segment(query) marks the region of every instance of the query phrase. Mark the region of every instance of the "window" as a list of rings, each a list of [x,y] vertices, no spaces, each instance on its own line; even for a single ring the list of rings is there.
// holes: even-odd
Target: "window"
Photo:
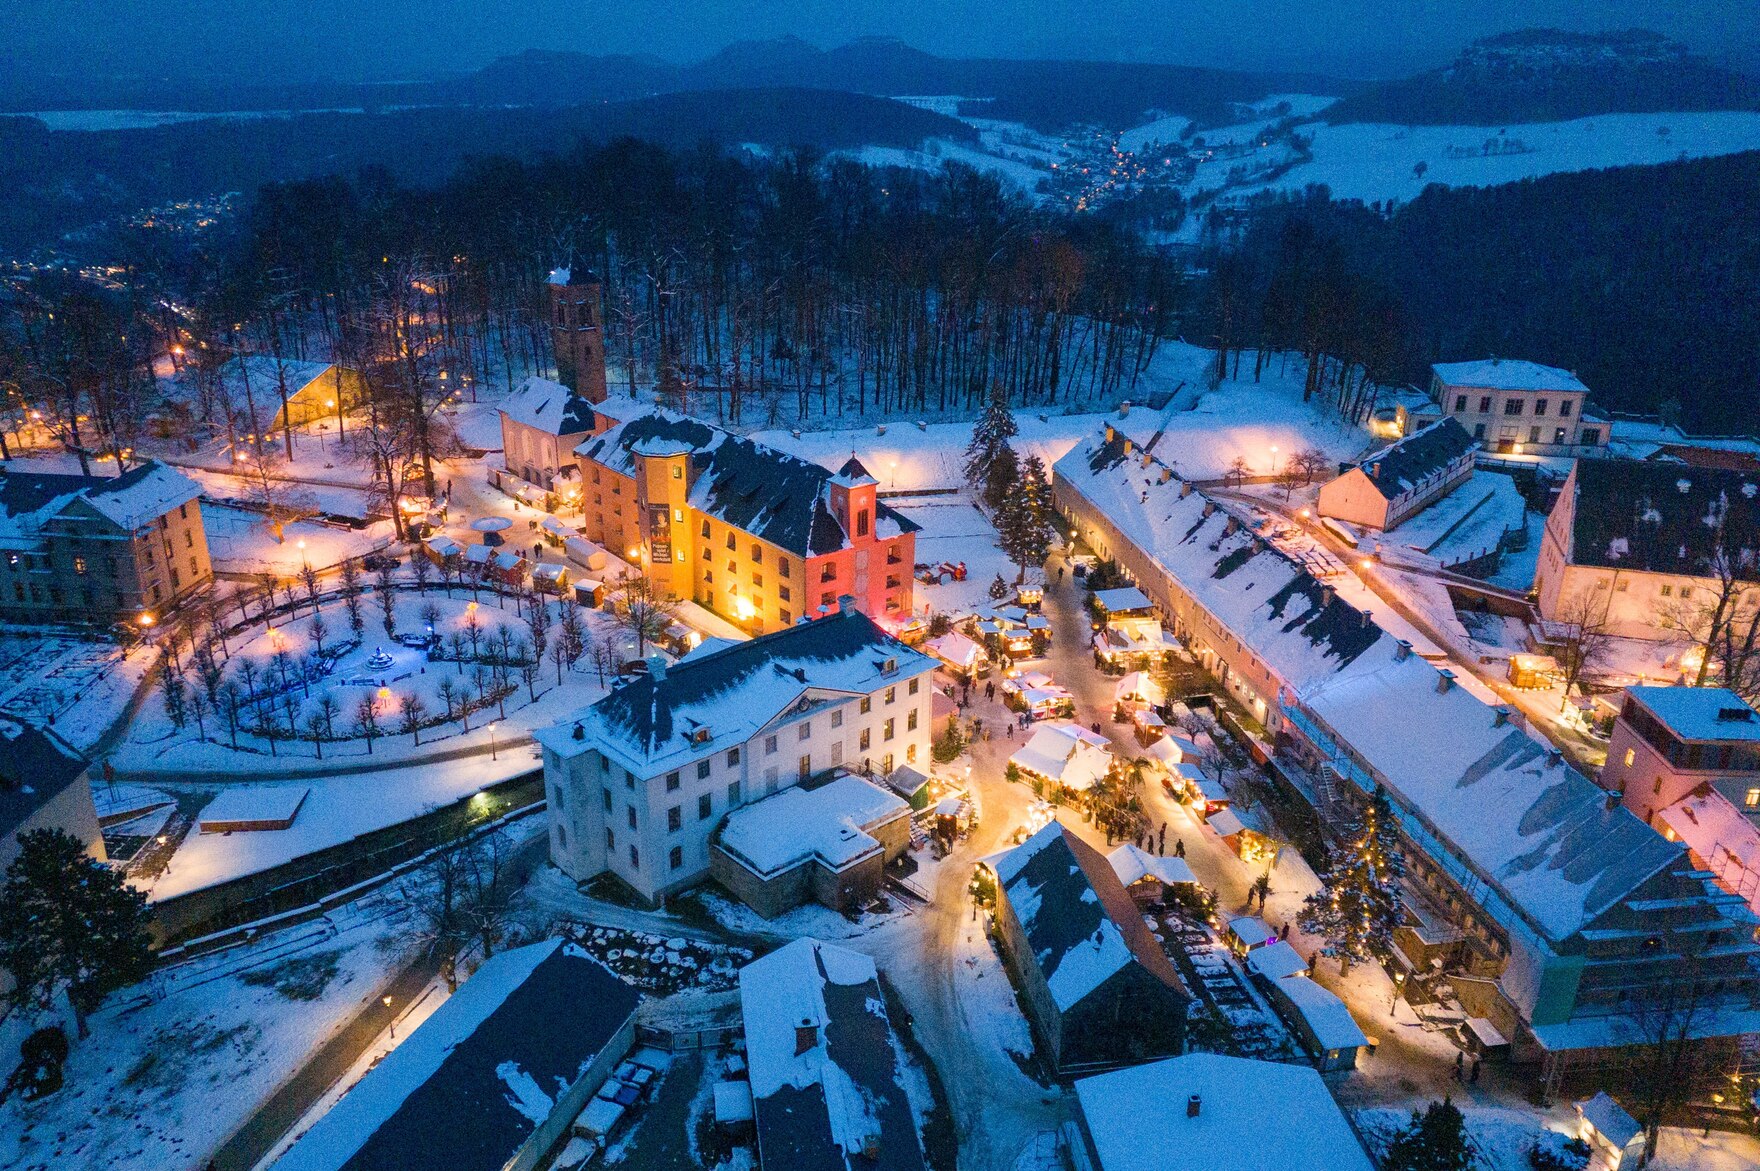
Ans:
[[[834,604],[835,600],[833,593],[827,591],[820,594],[820,605],[823,607],[828,607]]]
[[[1753,808],[1760,807],[1760,787],[1752,787],[1746,791],[1744,799],[1744,805],[1749,808]]]
[[[830,726],[834,729],[842,727],[843,721],[843,713],[841,709],[837,709],[830,713]]]
[[[860,750],[865,751],[869,749],[871,741],[871,730],[867,728],[863,728],[859,734],[858,746]]]
[[[564,794],[559,788],[551,787],[550,792],[550,803],[560,812],[565,811],[565,805]]]
[[[683,852],[682,847],[675,846],[671,848],[669,856],[669,864],[671,869],[676,870],[682,868],[683,862]]]
[[[871,697],[865,696],[859,700],[859,713],[866,714],[871,711]]]
[[[811,726],[810,721],[806,721],[799,725],[798,732],[798,740],[803,741],[810,739],[811,733]]]
[[[85,557],[77,555],[74,559],[74,569],[77,574],[83,576],[87,571],[87,565]]]
[[[811,775],[811,754],[804,754],[799,757],[798,768],[798,776],[803,780],[807,778]]]
[[[1541,440],[1541,432],[1542,430],[1540,426],[1531,426],[1529,433],[1528,442],[1538,444]]]
[[[1486,426],[1483,422],[1475,424],[1473,435],[1476,440],[1483,440],[1486,436]]]
[[[778,621],[784,625],[792,624],[793,620],[790,610],[778,608]]]
[[[778,738],[774,735],[766,736],[764,748],[765,755],[772,755],[776,753],[778,746]]]
[[[881,766],[881,772],[885,775],[890,775],[894,770],[894,754],[888,753],[882,757]]]
[[[189,530],[185,530],[183,535],[185,536],[186,548],[193,548],[193,535]]]
[[[1673,584],[1665,583],[1660,586],[1660,595],[1663,597],[1671,597],[1673,594]]]
[[[673,518],[675,523],[683,523],[683,509],[673,509]]]
[[[777,589],[778,600],[784,602],[791,601],[791,592],[787,586],[779,586]]]
[[[705,759],[698,762],[696,768],[697,777],[699,780],[708,778],[711,770],[711,760]]]
[[[727,801],[730,808],[738,805],[740,801],[740,784],[737,780],[728,784],[727,789]]]
[[[624,775],[626,789],[634,791],[635,787],[635,778],[632,772],[625,768]]]
[[[671,478],[676,479],[682,479],[682,465],[674,464],[671,469]]]
[[[1516,398],[1512,398],[1505,401],[1503,412],[1506,416],[1520,416],[1523,412],[1523,400]]]
[[[835,563],[831,562],[826,562],[822,567],[820,579],[822,583],[827,583],[835,581],[837,575]]]
[[[1564,400],[1560,402],[1558,414],[1560,418],[1567,418],[1571,417],[1574,403],[1570,400]]]
[[[1693,591],[1693,587],[1687,586],[1681,586],[1679,593],[1679,597],[1684,600],[1690,597]]]
[[[628,826],[632,831],[638,829],[637,814],[635,809],[632,805],[626,808],[626,818]]]
[[[567,850],[567,839],[566,830],[563,825],[559,824],[554,827],[557,849],[562,850]]]
[[[751,576],[751,584],[754,589],[762,588],[764,581],[762,573],[754,570]]]
[[[914,678],[909,681],[907,689],[908,694],[915,695],[919,693],[920,679]]]
[[[1594,446],[1599,445],[1600,439],[1600,432],[1598,428],[1584,428],[1580,434],[1580,444],[1588,446]]]
[[[1492,405],[1492,399],[1490,395],[1480,396],[1478,413],[1485,414],[1491,413]]]
[[[1548,400],[1542,399],[1535,400],[1533,413],[1535,417],[1543,417],[1547,414],[1548,404]]]
[[[707,540],[711,538],[711,525],[709,521],[705,520],[702,524],[700,532],[702,539]]]
[[[679,772],[674,771],[667,774],[665,783],[666,791],[670,792],[675,791],[680,788],[681,781]]]
[[[1634,764],[1635,758],[1635,748],[1628,748],[1624,754],[1623,762],[1626,767],[1630,767]]]
[[[901,579],[900,575],[893,574],[886,577],[886,587],[888,590],[897,589],[901,584]]]
[[[628,848],[629,865],[632,869],[639,870],[640,866],[639,853],[637,847],[632,843]]]
[[[731,529],[726,536],[725,543],[725,548],[729,551],[736,551],[736,540],[734,532]]]
[[[712,815],[712,796],[706,793],[699,796],[698,805],[698,814],[699,820],[704,820],[709,819]]]
[[[887,565],[896,565],[901,563],[902,559],[900,548],[896,543],[888,547],[887,560]]]
[[[751,547],[751,559],[754,564],[762,564],[763,558],[762,547],[754,543]]]
[[[611,793],[609,789],[601,789],[603,807],[605,812],[610,813],[613,809],[613,805]]]
[[[608,852],[615,850],[615,837],[614,832],[610,827],[606,827],[604,832],[605,840],[605,847]]]
[[[857,516],[856,537],[867,537],[869,530],[869,518],[867,510],[863,509],[858,511]]]
[[[895,721],[890,718],[884,721],[882,728],[882,739],[888,741],[894,738],[895,730]]]
[[[886,688],[884,695],[884,702],[889,705],[895,702],[896,696],[896,686]]]
[[[1465,413],[1467,409],[1468,396],[1464,394],[1460,394],[1456,397],[1454,409],[1455,413]]]
[[[668,809],[667,819],[669,832],[678,832],[682,827],[682,807],[674,806]]]
[[[917,758],[917,745],[913,743],[907,746],[906,753],[906,759],[907,763],[915,763]]]
[[[918,725],[918,712],[913,709],[907,715],[907,724],[906,722],[907,731],[914,731]]]
[[[726,763],[728,767],[736,767],[740,762],[740,750],[738,746],[728,750],[726,754]]]

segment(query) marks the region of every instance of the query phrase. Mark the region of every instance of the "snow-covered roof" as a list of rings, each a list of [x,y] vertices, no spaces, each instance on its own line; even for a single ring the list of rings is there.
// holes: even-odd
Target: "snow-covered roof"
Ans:
[[[1390,641],[1368,661],[1302,692],[1300,706],[1318,717],[1364,761],[1398,804],[1418,814],[1478,875],[1501,891],[1532,925],[1553,941],[1566,939],[1680,857],[1681,851],[1620,805],[1610,805],[1605,792],[1524,731],[1502,721],[1498,712],[1459,686],[1439,687],[1438,669],[1418,656],[1396,657]]]
[[[1076,491],[1136,546],[1157,563],[1286,682],[1296,687],[1331,674],[1367,650],[1382,634],[1370,620],[1296,562],[1237,522],[1230,513],[1174,477],[1163,483],[1155,467],[1146,468],[1124,452],[1122,440],[1093,435],[1055,464],[1056,488]]]
[[[1132,671],[1120,677],[1115,687],[1115,698],[1121,700],[1129,698],[1139,698],[1151,704],[1159,704],[1165,702],[1166,692],[1148,672]]]
[[[499,409],[508,419],[551,435],[566,436],[591,432],[595,424],[593,405],[563,384],[534,376],[528,378],[504,400]]]
[[[1760,741],[1760,714],[1737,693],[1726,688],[1645,685],[1626,688],[1626,694],[1640,703],[1671,731],[1683,740],[1708,741]]]
[[[1654,822],[1670,831],[1693,852],[1727,889],[1743,894],[1752,910],[1760,914],[1760,890],[1754,887],[1754,878],[1760,875],[1760,829],[1721,793],[1707,786],[1656,812]]]
[[[1107,855],[1107,860],[1122,883],[1128,887],[1145,878],[1154,878],[1166,884],[1197,883],[1197,878],[1183,857],[1152,855],[1132,843],[1124,843]]]
[[[66,513],[77,500],[124,530],[132,530],[153,522],[179,506],[200,498],[201,486],[174,468],[150,460],[116,477],[55,474],[0,469],[0,542],[23,544],[38,540],[43,526]]]
[[[1077,1080],[1075,1089],[1099,1163],[1098,1171],[1292,1171],[1301,1167],[1331,1171],[1373,1171],[1370,1160],[1319,1074],[1313,1068],[1206,1053],[1194,1053]],[[1194,1094],[1200,1107],[1194,1118],[1185,1107]]]
[[[1139,588],[1132,586],[1099,591],[1095,592],[1094,597],[1099,606],[1108,614],[1150,609],[1152,603]]]
[[[1331,991],[1307,977],[1293,975],[1277,982],[1276,991],[1288,1000],[1302,1017],[1320,1050],[1345,1049],[1367,1045],[1367,1038],[1341,999]]]
[[[1618,1148],[1623,1148],[1643,1133],[1643,1128],[1632,1115],[1605,1091],[1600,1091],[1591,1098],[1576,1104],[1583,1117],[1605,1138]]]
[[[1066,722],[1049,722],[1036,725],[1030,739],[1008,759],[1018,767],[1073,790],[1086,790],[1106,775],[1113,762],[1109,745],[1104,738],[1077,724]],[[1032,688],[1024,694],[1032,702]]]
[[[893,685],[903,689],[910,678],[935,670],[936,661],[898,642],[858,610],[848,609],[822,619],[796,625],[705,655],[691,655],[660,672],[630,679],[575,718],[535,733],[541,744],[567,758],[594,747],[646,775],[749,740],[761,727],[786,714],[850,696],[871,695]],[[584,736],[576,740],[572,730],[578,721]]]
[[[1186,995],[1182,983],[1107,859],[1054,821],[991,863],[1056,1006],[1067,1012],[1129,964],[1139,964],[1170,988]]]
[[[1252,948],[1265,944],[1277,938],[1276,934],[1263,919],[1256,916],[1242,916],[1229,920],[1228,930],[1247,947]]]
[[[740,998],[760,1157],[765,1166],[800,1171],[917,1171],[924,1165],[914,1114],[901,1080],[904,1052],[891,1028],[874,961],[866,955],[809,937],[796,940],[740,969]]]
[[[880,844],[866,829],[910,812],[909,804],[899,796],[854,775],[844,775],[811,790],[794,786],[730,813],[717,841],[723,849],[766,878],[816,858],[832,870],[840,869],[880,848]]]
[[[292,821],[309,793],[309,787],[296,785],[252,785],[225,788],[201,809],[197,822],[203,827],[214,824],[261,821]]]
[[[1148,746],[1147,753],[1151,758],[1166,766],[1176,765],[1188,761],[1195,761],[1202,755],[1199,746],[1190,739],[1167,733]]]
[[[1286,941],[1280,940],[1252,950],[1246,956],[1246,964],[1252,972],[1271,980],[1281,980],[1289,977],[1306,976],[1308,972],[1308,965],[1297,950]]]
[[[1709,575],[1720,552],[1729,556],[1735,575],[1750,580],[1760,579],[1760,476],[1747,472],[1635,460],[1585,459],[1576,461],[1571,480],[1575,487],[1576,506],[1572,514],[1570,558],[1571,564],[1698,576]]]
[[[1491,358],[1482,360],[1432,364],[1431,370],[1443,383],[1451,387],[1464,387],[1503,390],[1529,390],[1559,392],[1587,392],[1587,387],[1570,371],[1525,360]]]
[[[1384,498],[1391,499],[1416,489],[1427,479],[1442,472],[1473,450],[1478,444],[1453,416],[1446,416],[1362,460],[1357,465]]]
[[[1244,823],[1232,809],[1225,808],[1208,816],[1207,823],[1219,836],[1226,837],[1240,833],[1246,828]],[[1209,795],[1202,792],[1203,781],[1199,783],[1201,794],[1210,800]]]
[[[279,1171],[403,1171],[420,1152],[434,1152],[437,1135],[444,1137],[445,1165],[453,1171],[498,1171],[510,1163],[550,1114],[559,1098],[583,1075],[634,1014],[641,995],[577,946],[554,940],[504,952],[490,959],[304,1134],[276,1164]]]
[[[853,540],[832,506],[831,491],[834,474],[828,469],[736,435],[698,419],[660,408],[650,408],[576,447],[578,454],[624,476],[635,475],[637,454],[661,450],[688,452],[691,471],[690,505],[697,510],[800,556],[815,556],[848,548]],[[873,534],[882,540],[917,531],[919,526],[883,502],[876,501]]]
[[[927,642],[924,647],[938,658],[963,670],[968,670],[983,657],[983,648],[973,640],[956,631],[950,632]]]
[[[45,805],[59,796],[87,770],[87,761],[53,730],[37,727],[9,717],[0,717],[0,837],[8,836]]]
[[[437,533],[425,539],[424,544],[437,555],[443,557],[457,556],[464,551],[465,546],[454,538],[444,533]]]
[[[269,429],[282,407],[281,391],[284,385],[289,400],[316,383],[313,394],[333,394],[336,389],[337,369],[334,363],[275,357],[271,355],[253,355],[234,358],[221,365],[218,375],[230,403],[234,421],[241,426],[249,426],[254,409],[256,425]]]
[[[572,277],[571,269],[567,267],[559,267],[550,271],[546,279],[548,285],[560,287],[566,287],[571,283]]]

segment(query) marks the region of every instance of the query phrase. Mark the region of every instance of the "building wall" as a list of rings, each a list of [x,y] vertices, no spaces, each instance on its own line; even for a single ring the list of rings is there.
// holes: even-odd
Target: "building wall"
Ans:
[[[1349,523],[1379,530],[1387,527],[1389,503],[1380,490],[1361,468],[1353,468],[1321,487],[1318,497],[1318,511],[1321,516],[1334,518]]]
[[[710,839],[730,810],[838,768],[885,773],[907,762],[923,768],[930,756],[932,671],[913,676],[901,675],[868,697],[828,696],[825,706],[781,718],[742,744],[721,744],[674,767],[645,776],[628,766],[622,745],[583,741],[581,754],[566,758],[545,750],[552,856],[558,866],[579,882],[610,871],[652,902],[710,877]]]
[[[556,477],[561,470],[580,465],[573,450],[590,435],[587,431],[560,436],[516,421],[503,412],[501,416],[503,443],[503,464],[510,473],[549,491],[556,487]]]
[[[1124,966],[1061,1016],[1063,1042],[1060,1065],[1090,1062],[1139,1062],[1182,1053],[1188,1000],[1183,993],[1166,985],[1136,962]]]
[[[1670,762],[1622,717],[1615,721],[1607,758],[1600,775],[1600,784],[1623,795],[1623,803],[1636,815],[1655,827],[1655,813],[1704,786],[1717,791],[1752,820],[1760,816],[1760,772],[1683,768]]]
[[[1062,1018],[1028,943],[1005,889],[998,884],[995,914],[995,928],[1001,956],[1021,995],[1029,1022],[1047,1065],[1054,1069],[1061,1065],[1063,1042]]]
[[[1444,413],[1454,417],[1489,450],[1510,451],[1519,443],[1525,450],[1565,450],[1606,446],[1610,424],[1581,417],[1588,395],[1582,391],[1546,391],[1493,389],[1450,385],[1433,376],[1431,392]]]
[[[568,286],[548,285],[552,345],[558,372],[558,380],[591,403],[603,403],[608,396],[604,361],[601,290],[597,283],[584,282]]]
[[[129,619],[146,610],[158,614],[212,585],[213,571],[199,500],[192,500],[127,532],[79,500],[42,528],[35,549],[0,553],[0,617],[24,621],[110,622]]]

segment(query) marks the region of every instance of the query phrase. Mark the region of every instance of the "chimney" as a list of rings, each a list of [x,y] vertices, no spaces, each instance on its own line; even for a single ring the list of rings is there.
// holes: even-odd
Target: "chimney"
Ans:
[[[1456,677],[1451,670],[1445,668],[1438,671],[1436,690],[1438,694],[1445,694],[1453,687]]]
[[[1230,536],[1237,532],[1240,527],[1238,519],[1232,515],[1226,520],[1223,532],[1223,536]]]
[[[656,653],[648,656],[646,660],[648,667],[648,674],[657,682],[663,681],[666,676],[667,663],[664,656]]]
[[[818,1044],[818,1028],[815,1022],[809,1018],[804,1018],[795,1028],[795,1055],[799,1056],[816,1048]]]
[[[1186,1114],[1188,1118],[1195,1118],[1199,1117],[1201,1110],[1201,1098],[1199,1094],[1194,1093],[1189,1095],[1186,1107]]]
[[[1396,641],[1396,647],[1394,655],[1395,661],[1403,661],[1410,657],[1412,650],[1412,643],[1408,640],[1400,639]]]
[[[1320,590],[1320,608],[1323,609],[1331,605],[1335,598],[1336,594],[1335,588],[1328,584],[1322,584]]]
[[[1191,494],[1192,488],[1190,481],[1182,481],[1179,493],[1179,498],[1183,500]],[[1171,469],[1168,469],[1168,474],[1171,474]]]
[[[1151,455],[1146,451],[1142,454],[1141,466],[1145,468],[1150,466],[1152,459]]]
[[[852,594],[843,594],[838,597],[839,612],[846,614],[855,612],[856,608],[856,597]]]
[[[1159,483],[1165,483],[1170,482],[1172,475],[1171,468],[1164,466],[1160,469]]]
[[[572,733],[573,740],[580,741],[585,739],[584,729],[583,724],[577,721],[574,725]]]
[[[1129,400],[1125,400],[1120,404],[1119,413],[1120,417],[1125,417],[1129,415],[1132,405]]]
[[[1366,610],[1360,610],[1359,613],[1360,626],[1364,629],[1368,629],[1372,623],[1372,615],[1370,611]]]
[[[1556,748],[1547,750],[1546,757],[1547,766],[1551,767],[1560,765],[1563,761],[1563,755],[1562,751]]]
[[[1609,813],[1618,808],[1622,801],[1622,797],[1621,793],[1615,790],[1609,790],[1605,792],[1604,801],[1604,807]]]
[[[1128,455],[1132,453],[1134,446],[1133,441],[1128,438],[1124,440],[1123,446],[1124,454]]]
[[[1511,715],[1511,711],[1509,707],[1504,705],[1498,705],[1493,708],[1494,718],[1494,727],[1502,727],[1509,723]]]
[[[1216,507],[1214,501],[1206,500],[1202,512],[1203,517],[1207,518],[1214,514]]]
[[[1114,441],[1116,437],[1116,431],[1111,423],[1106,424],[1104,433],[1106,442],[1110,443]]]

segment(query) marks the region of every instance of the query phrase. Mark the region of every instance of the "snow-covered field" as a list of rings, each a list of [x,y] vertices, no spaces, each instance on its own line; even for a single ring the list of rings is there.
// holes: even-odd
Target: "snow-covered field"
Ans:
[[[1294,191],[1323,183],[1337,199],[1409,201],[1431,183],[1449,186],[1490,186],[1548,174],[1632,164],[1656,164],[1684,158],[1713,156],[1760,148],[1760,112],[1680,112],[1654,114],[1610,114],[1571,121],[1493,127],[1315,123],[1301,127],[1303,135],[1312,134],[1312,161],[1298,165],[1268,185],[1242,187],[1230,196],[1264,190]],[[1217,186],[1216,179],[1201,170],[1196,187]],[[1502,153],[1483,154],[1486,143],[1500,143]],[[1426,168],[1421,176],[1414,171],[1420,162]]]
[[[203,1167],[211,1152],[336,1030],[374,997],[398,964],[400,922],[387,901],[368,899],[339,909],[323,920],[264,936],[247,945],[166,969],[135,989],[115,995],[90,1020],[91,1036],[73,1045],[63,1090],[34,1104],[15,1096],[0,1106],[0,1165],[16,1171],[68,1171],[75,1168],[140,1171]]]

